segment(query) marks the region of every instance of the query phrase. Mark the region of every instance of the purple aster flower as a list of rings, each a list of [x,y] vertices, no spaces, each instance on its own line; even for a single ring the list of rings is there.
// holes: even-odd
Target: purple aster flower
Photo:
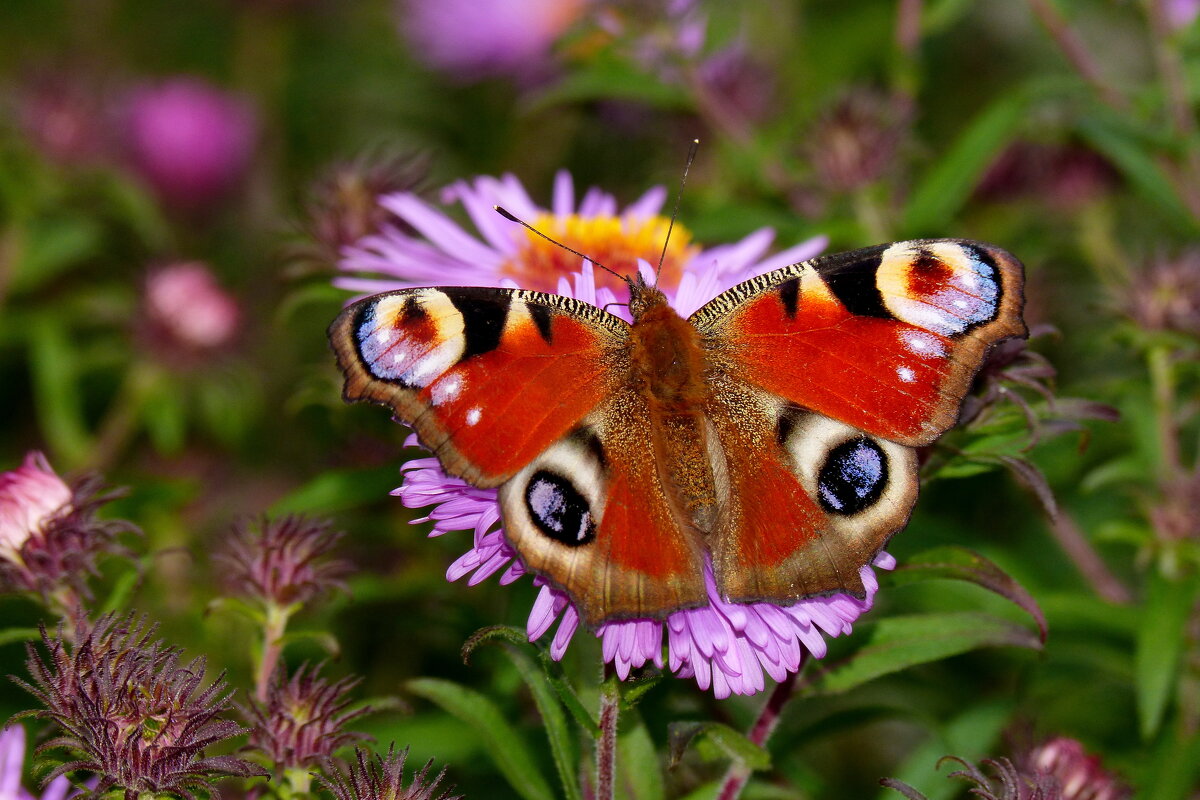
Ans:
[[[413,775],[406,786],[404,780],[404,769],[408,754],[408,748],[397,751],[393,742],[389,747],[387,755],[372,754],[362,748],[356,748],[354,761],[347,764],[329,758],[323,764],[326,775],[317,775],[319,780],[336,800],[461,800],[461,795],[452,795],[453,788],[443,789],[439,787],[445,775],[445,769],[430,778],[432,759]]]
[[[529,79],[543,73],[549,65],[552,46],[563,33],[579,19],[588,4],[587,0],[401,0],[398,4],[398,23],[411,45],[413,56],[431,67],[462,79],[473,80],[493,76],[511,76],[521,79]]]
[[[335,280],[340,287],[369,294],[407,286],[438,285],[511,286],[565,294],[581,290],[595,294],[578,298],[601,305],[616,299],[613,290],[624,290],[624,284],[609,273],[593,273],[590,264],[499,216],[493,207],[499,205],[535,228],[627,276],[658,261],[670,220],[660,215],[667,195],[663,187],[654,187],[621,211],[614,196],[590,187],[577,202],[572,177],[565,170],[557,174],[549,209],[535,203],[515,176],[479,177],[472,182],[460,181],[442,191],[445,203],[460,202],[479,234],[473,236],[436,207],[405,191],[380,198],[380,204],[393,214],[396,222],[347,249],[340,267],[355,276]],[[693,245],[690,231],[676,222],[657,282],[681,314],[689,314],[712,296],[749,277],[810,258],[823,250],[828,240],[821,235],[767,257],[775,232],[762,227],[736,243],[706,249]]]
[[[257,136],[256,116],[245,100],[224,92],[197,78],[180,77],[136,91],[128,102],[126,120],[129,154],[135,168],[165,202],[184,211],[193,212],[208,210],[244,178],[252,157]]]
[[[407,193],[384,197],[381,202],[420,237],[395,228],[364,239],[343,260],[344,269],[386,276],[381,278],[341,278],[339,285],[367,293],[419,284],[506,285],[549,290],[599,306],[615,301],[620,281],[494,214],[496,204],[624,275],[640,269],[651,280],[654,271],[646,259],[659,256],[668,222],[658,215],[666,195],[661,188],[652,189],[621,213],[613,197],[591,188],[576,206],[571,176],[560,172],[549,212],[534,204],[515,177],[477,179],[473,185],[462,181],[446,190],[447,199],[461,201],[484,240],[476,239],[426,203]],[[695,681],[719,697],[762,691],[767,675],[778,681],[799,669],[806,653],[821,658],[826,652],[824,637],[847,634],[856,618],[870,608],[877,586],[872,567],[892,569],[895,560],[885,553],[860,569],[867,595],[861,600],[842,594],[782,606],[767,602],[730,604],[717,594],[710,564],[704,571],[710,604],[674,612],[665,620],[647,619],[609,622],[596,629],[605,661],[612,663],[621,679],[649,662]],[[500,572],[501,585],[517,580],[527,572],[503,536],[496,490],[479,489],[445,474],[435,458],[408,461],[403,485],[394,492],[409,508],[428,508],[434,536],[457,530],[473,530],[473,546],[449,568],[446,578],[476,584]],[[687,230],[676,224],[658,283],[684,317],[721,291],[758,274],[811,257],[825,247],[823,236],[764,258],[774,233],[765,228],[734,244],[705,250],[692,244]],[[549,649],[553,658],[560,659],[579,627],[580,615],[566,594],[544,584],[526,623],[530,640],[540,639],[558,622]]]
[[[12,725],[0,731],[0,800],[64,800],[71,789],[71,782],[64,776],[59,776],[50,781],[42,791],[40,797],[27,790],[21,785],[25,748],[26,733],[22,725]]]

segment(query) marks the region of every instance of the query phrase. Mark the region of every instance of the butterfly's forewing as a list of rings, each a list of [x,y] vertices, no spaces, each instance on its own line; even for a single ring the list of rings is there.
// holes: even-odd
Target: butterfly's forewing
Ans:
[[[1025,334],[1021,316],[1023,271],[1019,261],[1003,251],[973,242],[940,240],[899,243],[819,259],[772,272],[736,286],[697,311],[691,319],[704,336],[714,388],[706,412],[717,429],[726,477],[721,486],[723,513],[711,546],[719,590],[730,599],[794,599],[834,591],[863,592],[858,572],[906,522],[917,495],[915,447],[928,444],[955,423],[962,400],[989,347],[1002,339]]]
[[[713,358],[726,372],[788,401],[895,442],[913,446],[927,445],[955,423],[961,402],[989,346],[1002,339],[1026,334],[1021,318],[1023,269],[1016,259],[1000,249],[956,239],[896,243],[817,259],[778,270],[740,284],[702,307],[691,318],[707,340]]]
[[[345,377],[344,395],[347,400],[368,400],[390,407],[398,420],[412,426],[425,446],[434,451],[447,471],[481,487],[499,486],[578,424],[615,388],[616,374],[608,364],[628,337],[629,324],[591,305],[555,295],[494,288],[403,289],[367,298],[347,307],[330,326],[330,339]]]

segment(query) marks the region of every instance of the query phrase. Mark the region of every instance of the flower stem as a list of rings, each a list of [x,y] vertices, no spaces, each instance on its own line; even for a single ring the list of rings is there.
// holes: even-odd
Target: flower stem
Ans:
[[[787,677],[777,685],[763,707],[747,735],[750,742],[758,746],[764,746],[774,730],[785,706],[792,699],[798,675],[804,666],[806,660],[795,673],[789,673]],[[751,771],[745,764],[739,762],[731,765],[722,782],[721,789],[717,796],[718,800],[737,800],[749,779]]]
[[[1027,0],[1034,14],[1074,68],[1097,92],[1105,103],[1119,110],[1127,110],[1130,104],[1127,97],[1108,82],[1087,48],[1050,0]]]
[[[261,703],[266,702],[271,679],[281,656],[283,640],[291,610],[272,603],[268,607],[264,625],[262,650],[256,672],[255,699]]]
[[[600,733],[596,741],[596,800],[612,800],[614,796],[615,782],[617,734],[620,698],[618,685],[614,678],[610,677],[600,685],[599,729]]]
[[[1159,472],[1161,481],[1165,486],[1177,478],[1182,469],[1174,407],[1175,381],[1171,350],[1168,346],[1156,345],[1149,350],[1147,358],[1154,402],[1155,420],[1159,442]]]

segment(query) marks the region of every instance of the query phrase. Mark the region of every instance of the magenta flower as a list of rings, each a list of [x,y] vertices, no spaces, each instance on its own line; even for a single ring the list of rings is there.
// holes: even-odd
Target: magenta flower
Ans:
[[[385,276],[341,278],[339,286],[373,293],[410,284],[512,285],[554,291],[599,306],[618,299],[613,290],[624,284],[496,215],[491,206],[498,205],[621,273],[654,272],[645,259],[659,257],[667,222],[659,215],[666,193],[655,187],[621,213],[613,197],[591,188],[576,207],[571,177],[560,172],[549,212],[536,205],[513,176],[456,183],[445,192],[448,200],[460,200],[484,240],[477,239],[429,205],[407,192],[386,197],[380,201],[420,237],[403,232],[398,226],[364,240],[347,252],[343,268]],[[649,663],[692,679],[719,697],[762,691],[766,675],[778,681],[798,670],[806,654],[821,658],[826,652],[824,637],[847,634],[856,618],[870,608],[877,586],[872,567],[893,568],[893,557],[883,554],[860,570],[867,593],[862,601],[843,594],[782,606],[766,602],[743,604],[726,602],[717,594],[710,566],[706,571],[709,605],[671,613],[666,620],[648,619],[610,622],[597,628],[605,661],[613,664],[620,678]],[[428,508],[434,536],[457,530],[473,530],[473,546],[448,569],[449,581],[466,577],[472,586],[498,573],[505,585],[527,574],[503,535],[495,490],[478,489],[445,474],[435,458],[412,460],[403,467],[404,483],[395,492],[409,508]],[[734,244],[705,250],[692,244],[689,231],[676,224],[658,285],[685,316],[721,291],[752,276],[811,257],[825,247],[821,236],[771,256],[764,256],[774,233],[765,228]],[[580,626],[580,615],[565,594],[544,584],[526,623],[529,640],[541,639],[558,622],[549,649],[553,658],[560,659]]]
[[[230,345],[240,325],[241,310],[235,297],[221,287],[210,269],[201,262],[179,262],[154,270],[146,279],[143,303],[145,329],[152,349],[161,351],[169,363],[177,364]]]
[[[134,92],[125,111],[129,154],[135,168],[165,202],[183,211],[194,212],[208,210],[243,180],[250,163],[257,135],[254,113],[246,101],[224,92],[199,79],[180,77]]]
[[[25,789],[21,783],[23,768],[26,736],[24,728],[20,725],[12,725],[0,731],[0,800],[64,800],[71,789],[71,782],[64,776],[58,776],[48,783],[39,796]]]
[[[582,14],[589,0],[401,0],[398,5],[398,24],[411,45],[412,55],[427,65],[461,79],[472,80],[495,76],[506,76],[528,79],[543,73],[550,64],[551,50],[555,42]]]
[[[0,474],[0,558],[13,563],[20,563],[20,552],[30,538],[38,536],[56,515],[69,507],[74,495],[71,489],[52,469],[44,456],[38,452],[30,452],[21,466],[14,470]]]

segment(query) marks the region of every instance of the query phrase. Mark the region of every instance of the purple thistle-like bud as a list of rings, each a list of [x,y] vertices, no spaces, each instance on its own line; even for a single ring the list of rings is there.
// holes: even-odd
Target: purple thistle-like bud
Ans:
[[[298,606],[329,590],[346,588],[342,579],[351,569],[349,562],[329,558],[330,551],[342,536],[326,522],[313,520],[297,515],[289,515],[276,519],[245,520],[236,524],[223,549],[213,558],[224,571],[224,580],[231,593],[279,607]]]
[[[94,517],[101,506],[118,496],[120,492],[104,491],[99,478],[85,478],[71,487],[55,473],[41,452],[30,452],[21,467],[0,474],[0,588],[40,593],[47,600],[63,589],[70,589],[86,597],[90,596],[86,583],[87,576],[97,574],[96,561],[101,554],[125,552],[116,539],[121,533],[140,531],[133,524],[122,520],[99,520]]]
[[[387,226],[396,224],[392,213],[378,202],[382,196],[416,190],[423,182],[428,170],[428,160],[422,156],[411,154],[394,154],[380,157],[363,156],[353,161],[335,164],[312,187],[304,227],[306,235],[315,245],[314,252],[299,254],[320,262],[333,263],[340,258],[344,249],[356,244],[364,237],[382,232]],[[410,227],[405,226],[405,231],[412,232]]]
[[[332,756],[337,750],[354,742],[369,738],[366,734],[345,730],[346,724],[372,711],[369,707],[350,709],[349,692],[360,683],[360,679],[347,677],[332,683],[319,677],[319,666],[302,665],[288,681],[282,670],[278,672],[268,691],[265,703],[251,701],[248,707],[241,707],[244,716],[253,727],[250,737],[249,747],[262,753],[271,761],[277,773],[290,768],[313,767]]]
[[[90,795],[97,798],[113,789],[123,789],[126,800],[132,800],[142,793],[170,792],[188,800],[203,794],[217,796],[212,782],[224,776],[249,777],[264,774],[259,767],[234,756],[206,756],[206,749],[245,732],[245,728],[221,716],[229,709],[231,694],[222,676],[203,688],[206,661],[201,657],[181,665],[180,650],[154,638],[158,627],[131,615],[118,619],[110,614],[77,635],[71,644],[62,636],[42,635],[46,658],[29,644],[27,664],[33,683],[13,678],[45,706],[26,714],[56,722],[60,733],[37,750],[65,750],[71,757],[48,774],[47,780],[80,770],[95,773],[99,781]]]
[[[346,764],[328,759],[323,765],[325,774],[317,777],[337,800],[461,800],[461,795],[451,795],[453,788],[440,791],[439,786],[445,775],[445,768],[431,779],[427,777],[433,763],[429,761],[414,775],[408,786],[404,785],[403,775],[408,749],[397,751],[392,743],[386,757],[370,753],[362,748],[355,748],[355,762]]]
[[[1200,336],[1200,249],[1191,249],[1175,258],[1159,258],[1141,271],[1124,294],[1127,312],[1141,328],[1151,331],[1169,331],[1192,336]]]
[[[899,148],[908,135],[911,113],[910,105],[902,98],[874,90],[859,88],[843,96],[819,119],[811,135],[809,148],[812,160],[822,185],[834,191],[850,192],[872,183],[884,175],[893,164]]]
[[[1079,741],[1060,737],[1049,740],[1025,753],[1015,763],[1007,758],[985,759],[980,762],[992,775],[987,774],[976,765],[956,756],[946,756],[941,760],[959,763],[962,768],[951,773],[948,777],[963,779],[972,785],[969,793],[985,800],[1126,800],[1132,794],[1117,778],[1102,768],[1097,757],[1087,755]],[[926,800],[925,796],[909,785],[895,779],[885,779],[880,783],[898,791],[910,800]]]

